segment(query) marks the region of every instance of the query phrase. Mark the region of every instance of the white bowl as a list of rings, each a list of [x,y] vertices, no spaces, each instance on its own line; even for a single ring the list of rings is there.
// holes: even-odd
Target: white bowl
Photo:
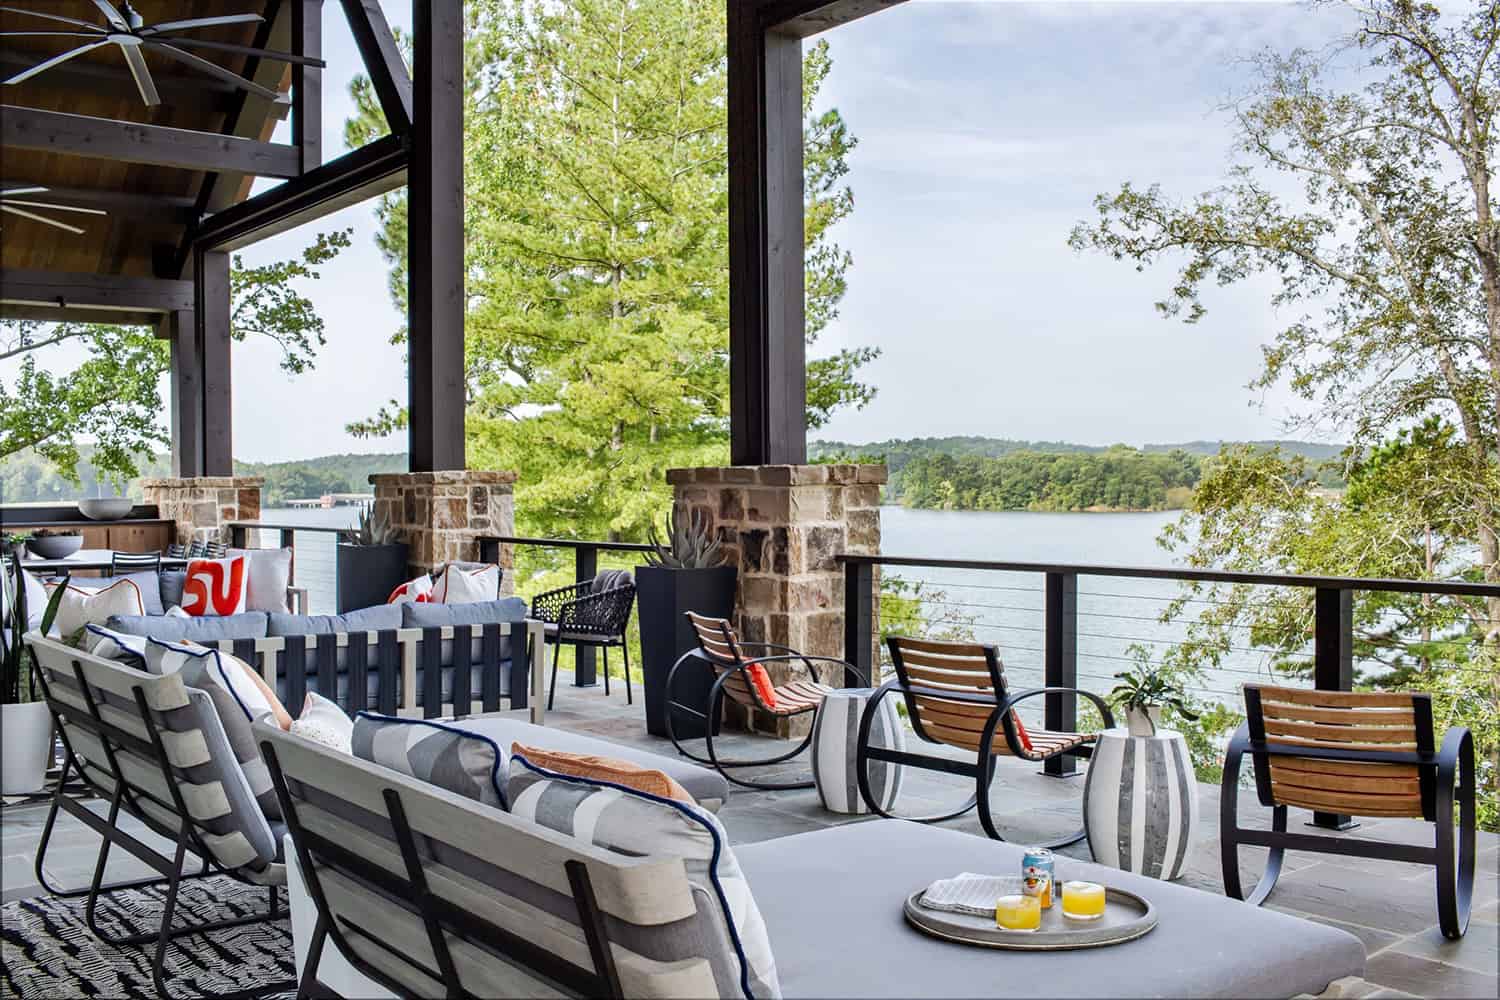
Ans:
[[[94,498],[78,500],[78,508],[83,515],[93,520],[116,520],[124,517],[129,514],[134,505],[134,501],[128,498]]]

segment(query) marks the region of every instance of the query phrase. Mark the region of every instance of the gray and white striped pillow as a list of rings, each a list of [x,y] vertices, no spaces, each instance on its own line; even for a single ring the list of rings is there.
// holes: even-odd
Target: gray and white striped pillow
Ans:
[[[720,996],[741,996],[755,1000],[782,996],[766,926],[720,823],[712,814],[695,805],[652,795],[610,783],[560,774],[531,764],[522,754],[511,755],[506,793],[512,814],[574,838],[629,856],[674,856],[682,859],[689,881],[718,904],[699,909],[707,914],[714,930],[703,955],[713,970]]]
[[[392,769],[493,807],[506,809],[506,801],[500,770],[503,754],[494,741],[485,736],[442,723],[360,712],[355,718],[351,743],[354,756]]]

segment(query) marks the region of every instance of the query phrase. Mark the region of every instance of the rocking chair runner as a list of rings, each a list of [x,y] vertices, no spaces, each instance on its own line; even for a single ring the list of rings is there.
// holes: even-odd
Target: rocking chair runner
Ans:
[[[856,666],[832,657],[806,655],[781,644],[742,641],[727,620],[705,617],[687,611],[685,615],[697,635],[699,648],[683,655],[670,669],[665,684],[667,730],[675,748],[683,756],[716,769],[731,783],[756,790],[791,790],[815,787],[812,778],[790,782],[761,782],[734,777],[729,770],[749,767],[768,766],[791,760],[808,747],[812,738],[812,729],[792,751],[763,759],[721,760],[714,750],[714,720],[718,719],[724,696],[749,709],[787,718],[815,711],[830,687],[819,680],[814,662],[837,664],[843,671],[846,683],[852,678],[856,686],[868,683]],[[709,667],[717,674],[703,709],[677,702],[672,695],[674,678],[683,667]],[[772,688],[773,704],[768,704],[751,675],[752,668],[770,663],[801,663],[807,668],[808,680],[795,680]],[[704,720],[707,757],[697,755],[684,748],[675,732],[674,717],[679,712]],[[768,655],[749,657],[744,654],[745,647],[773,651]]]
[[[1113,727],[1113,716],[1102,698],[1085,690],[1061,687],[1045,687],[1010,693],[996,646],[891,636],[886,640],[897,676],[879,688],[866,706],[858,737],[855,771],[861,795],[872,812],[887,818],[901,818],[923,823],[953,819],[978,806],[981,824],[990,838],[1004,840],[994,825],[989,798],[996,756],[1008,754],[1039,763],[1064,754],[1089,757],[1097,734],[1028,730],[1024,737],[1013,707],[1022,701],[1050,693],[1072,693],[1089,699],[1099,708],[1105,729]],[[961,775],[976,779],[976,790],[961,807],[949,813],[920,817],[897,817],[880,807],[871,791],[868,772],[871,760]],[[870,745],[870,729],[879,701],[894,692],[903,696],[912,728],[919,739],[976,753],[975,763]],[[1044,846],[1060,847],[1082,840],[1086,833],[1082,829]],[[1003,734],[1003,742],[996,743],[996,733]]]
[[[1244,688],[1246,718],[1227,748],[1221,791],[1221,862],[1226,895],[1260,906],[1274,889],[1287,849],[1419,863],[1435,866],[1440,927],[1445,937],[1458,940],[1466,932],[1471,908],[1476,840],[1474,744],[1468,728],[1450,727],[1440,749],[1435,750],[1431,698],[1426,694],[1323,691],[1247,684]],[[1434,847],[1287,832],[1288,806],[1363,816],[1421,818],[1436,825]],[[1273,809],[1271,831],[1238,827],[1238,783],[1243,755],[1250,754],[1259,802]],[[1242,890],[1237,852],[1241,844],[1269,848],[1264,874],[1248,896]],[[1455,839],[1455,804],[1462,810]]]

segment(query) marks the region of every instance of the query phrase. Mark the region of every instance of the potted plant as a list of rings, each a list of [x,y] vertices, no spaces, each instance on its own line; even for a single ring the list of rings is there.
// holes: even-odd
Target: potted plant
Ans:
[[[82,547],[83,539],[81,532],[75,529],[56,530],[43,528],[36,530],[27,542],[27,546],[33,554],[43,559],[62,559],[75,553]]]
[[[31,532],[22,532],[18,533],[4,533],[3,538],[3,550],[0,554],[7,558],[13,555],[20,555],[32,537]]]
[[[408,546],[399,540],[399,533],[386,517],[367,506],[360,511],[357,527],[341,532],[336,549],[336,613],[343,613],[385,603],[392,591],[406,579]]]
[[[47,770],[53,759],[52,717],[46,703],[35,699],[38,693],[33,688],[29,653],[22,640],[30,621],[19,554],[12,553],[9,566],[0,567],[0,586],[5,592],[5,619],[0,624],[0,794],[17,795],[34,793],[43,789]],[[67,584],[65,576],[62,583],[54,589],[41,618],[39,630],[44,634],[50,630]]]
[[[1170,705],[1185,719],[1196,720],[1199,716],[1185,705],[1187,695],[1181,686],[1168,672],[1164,666],[1141,663],[1134,668],[1114,674],[1120,682],[1110,692],[1110,700],[1124,709],[1130,735],[1134,737],[1149,737],[1155,735],[1159,726],[1163,706]]]
[[[728,618],[733,614],[738,569],[724,564],[721,542],[712,537],[705,517],[691,517],[686,525],[669,516],[669,545],[660,541],[653,526],[649,537],[654,550],[647,555],[647,565],[636,568],[636,579],[648,733],[666,737],[666,677],[673,666],[684,653],[697,647],[696,639],[683,614],[688,611],[711,617]],[[677,677],[673,692],[675,699],[686,704],[705,703],[714,678],[712,670],[682,670]],[[673,721],[678,738],[700,738],[705,734],[702,722],[680,713]]]

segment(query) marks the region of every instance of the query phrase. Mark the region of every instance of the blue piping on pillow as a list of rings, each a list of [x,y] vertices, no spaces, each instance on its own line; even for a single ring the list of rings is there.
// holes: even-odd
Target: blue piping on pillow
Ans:
[[[144,639],[149,637],[129,636],[125,633],[118,633],[93,623],[87,623],[85,627],[86,631],[114,642],[117,647],[129,655],[129,660],[113,658],[116,662],[124,663],[134,668],[145,671],[145,661],[143,655],[136,652],[120,641],[119,637],[140,638]]]
[[[198,650],[147,636],[147,641],[175,651],[180,652],[200,660],[211,654],[214,658],[214,665],[218,671],[220,684],[229,693],[248,721],[254,722],[255,718],[237,693],[224,668],[218,648],[198,646]],[[180,643],[188,643],[190,640],[176,640]]]
[[[508,799],[499,774],[502,759],[505,755],[497,743],[491,738],[480,733],[424,719],[406,718],[362,711],[355,714],[355,719],[366,718],[384,723],[417,724],[427,726],[487,743],[494,752],[494,763],[491,770],[491,782],[498,796],[502,810],[509,812]]]
[[[741,968],[741,986],[746,1000],[755,1000],[749,986],[749,966],[730,907],[717,874],[717,865],[722,853],[722,842],[714,825],[698,813],[699,807],[689,808],[688,804],[601,779],[585,778],[551,771],[533,763],[520,754],[512,754],[510,759],[547,778],[589,786],[614,789],[653,802],[670,806],[704,827],[713,839],[714,847],[709,867],[709,877],[720,904]]]

